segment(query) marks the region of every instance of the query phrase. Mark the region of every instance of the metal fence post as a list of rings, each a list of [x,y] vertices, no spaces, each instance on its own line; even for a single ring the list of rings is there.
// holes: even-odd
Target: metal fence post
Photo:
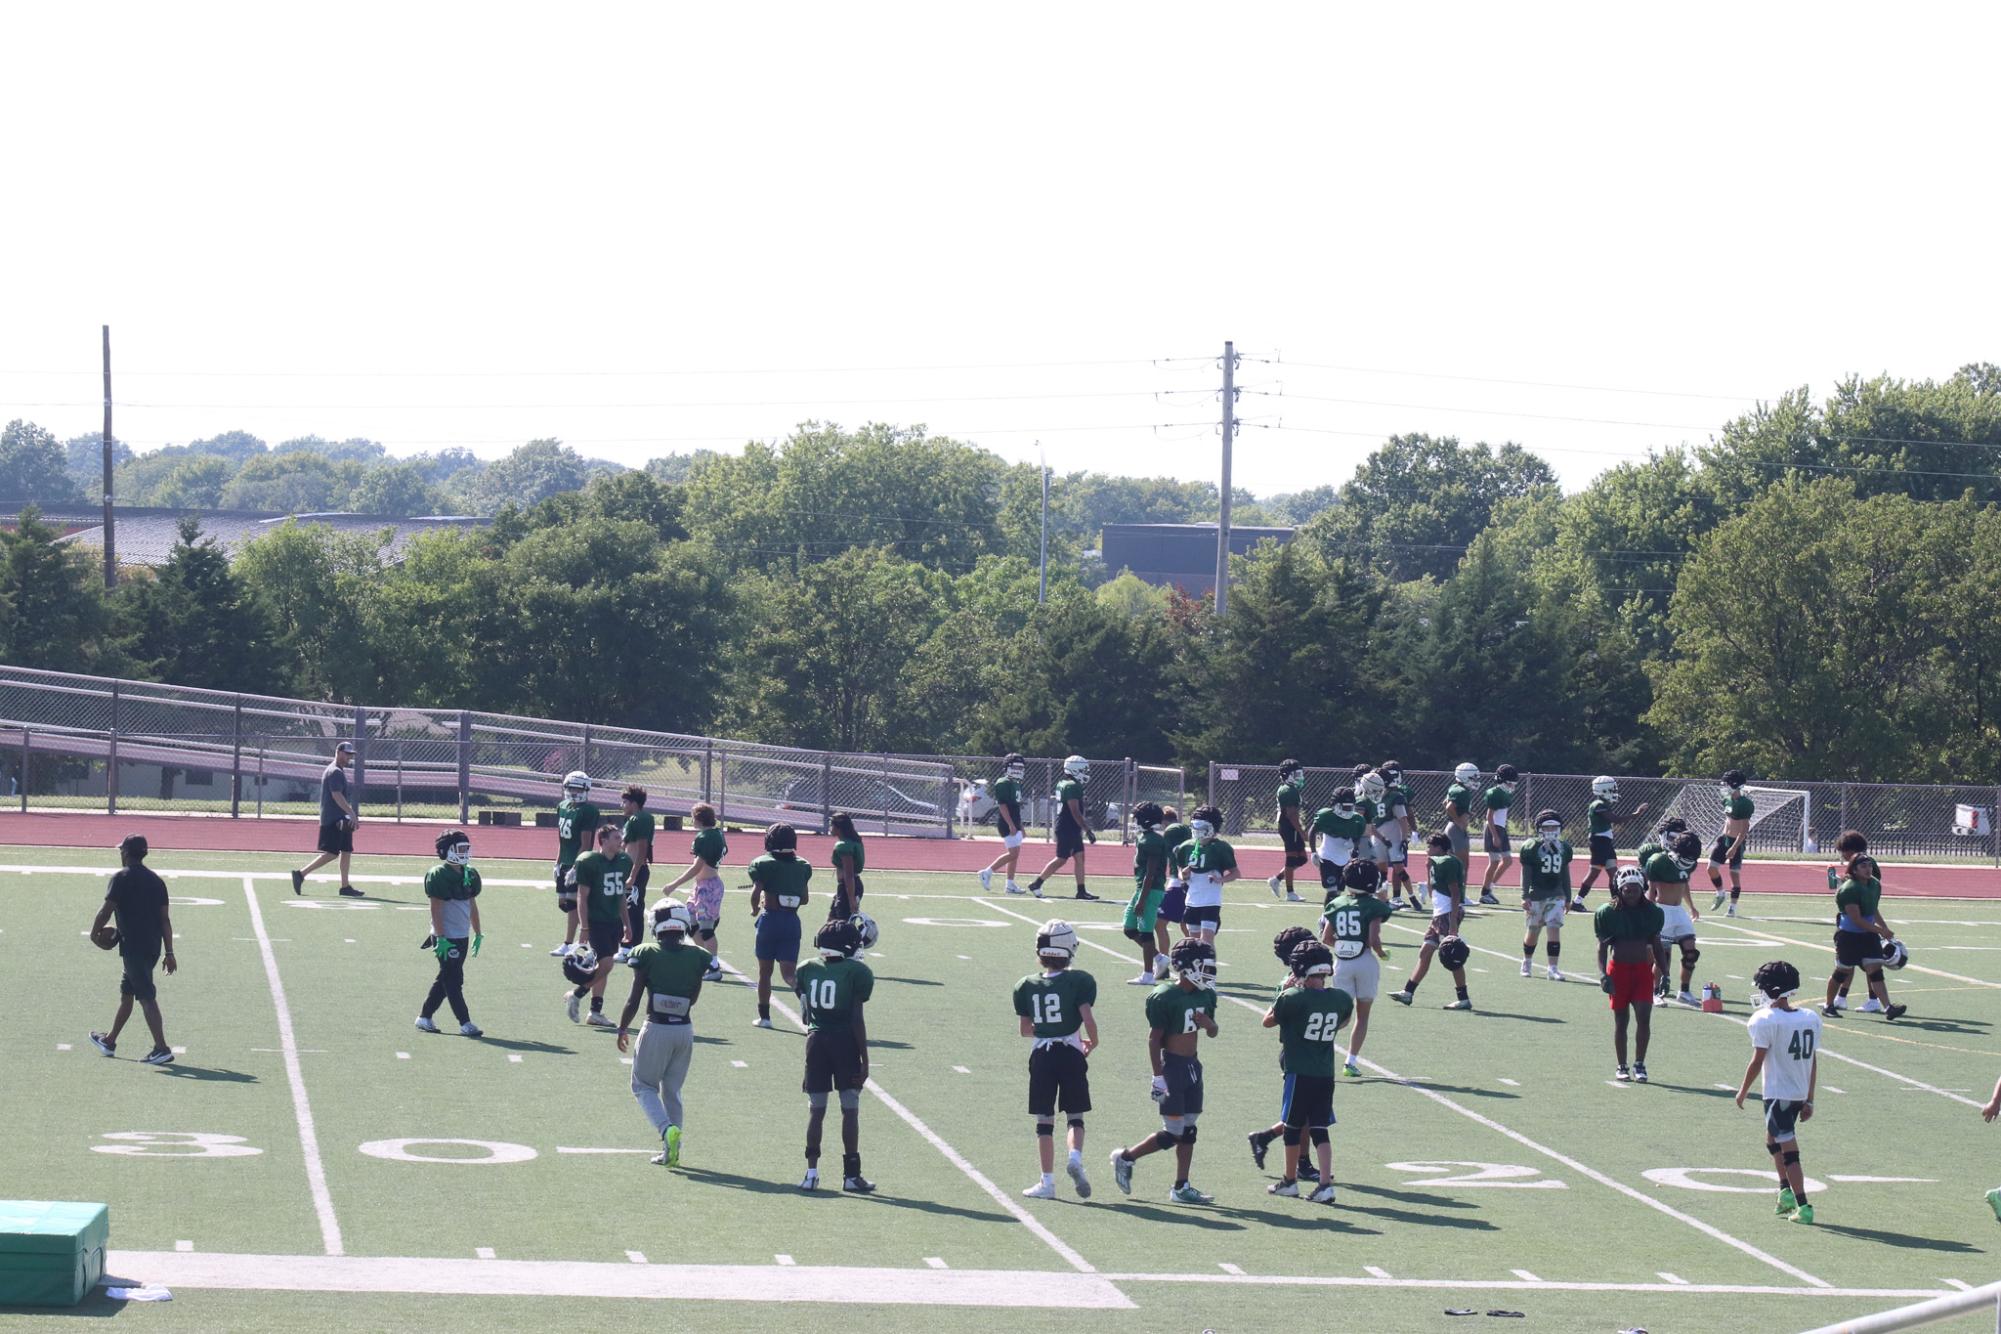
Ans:
[[[20,801],[20,810],[25,813],[28,809],[29,777],[29,769],[32,750],[30,730],[24,727],[22,731],[21,756]]]
[[[117,814],[117,801],[118,737],[120,722],[120,709],[121,693],[119,684],[115,679],[110,687],[111,719],[108,746],[107,785],[107,813],[113,815]]]
[[[713,803],[717,811],[719,822],[727,819],[727,774],[728,754],[726,750],[720,755],[720,764],[716,767],[715,778],[716,797]]]
[[[264,778],[265,770],[266,747],[260,740],[258,751],[258,773],[257,814],[258,818],[262,818],[265,786]]]
[[[1844,782],[1841,786],[1840,817],[1840,828],[1844,832],[1850,827],[1848,822],[1849,794],[1849,785]]]
[[[881,753],[880,758],[882,773],[882,829],[885,836],[890,834],[890,799],[891,795],[889,761],[888,753]]]
[[[1216,799],[1217,762],[1213,759],[1208,762],[1207,789],[1206,804],[1214,806]],[[1184,812],[1184,818],[1188,813]]]
[[[819,830],[822,835],[829,833],[832,812],[831,795],[831,782],[832,756],[830,752],[822,752],[822,795]]]
[[[1132,757],[1128,756],[1124,761],[1124,795],[1121,812],[1121,844],[1131,843],[1131,811],[1134,804],[1137,780],[1136,765]]]
[[[582,762],[580,766],[586,773],[591,772],[591,754],[592,732],[591,724],[584,724],[582,728]]]
[[[702,799],[706,803],[712,801],[711,772],[713,753],[713,740],[704,739],[701,773]]]
[[[242,736],[242,698],[240,694],[234,699],[232,730],[232,773],[230,814],[232,819],[240,817],[242,771],[241,762]]]
[[[396,747],[396,778],[395,782],[396,792],[396,820],[400,823],[403,818],[403,764],[405,744],[402,739],[398,739]]]
[[[470,779],[471,761],[471,734],[470,713],[460,710],[458,722],[458,819],[461,826],[469,822]]]
[[[1994,794],[1994,804],[1990,809],[1990,836],[1996,868],[2001,870],[2001,785],[1997,785]],[[23,808],[25,809],[25,796]]]
[[[358,704],[354,709],[353,725],[355,748],[353,802],[357,813],[366,789],[367,753],[367,730],[366,709]]]

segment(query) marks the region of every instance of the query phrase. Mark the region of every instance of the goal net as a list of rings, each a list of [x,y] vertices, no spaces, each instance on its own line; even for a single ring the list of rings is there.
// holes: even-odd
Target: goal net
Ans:
[[[1817,852],[1811,834],[1811,793],[1807,790],[1747,785],[1742,791],[1753,801],[1748,840],[1749,852]],[[1712,783],[1684,784],[1662,814],[1662,821],[1678,815],[1702,840],[1706,849],[1723,832],[1725,821],[1723,798],[1720,787]]]

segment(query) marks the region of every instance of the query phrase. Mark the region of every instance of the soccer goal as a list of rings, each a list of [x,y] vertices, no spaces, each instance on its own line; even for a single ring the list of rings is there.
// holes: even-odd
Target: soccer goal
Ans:
[[[1812,836],[1811,791],[1763,786],[1747,786],[1741,790],[1752,800],[1754,806],[1748,838],[1749,850],[1817,852]],[[1725,822],[1723,798],[1718,785],[1698,782],[1684,785],[1668,805],[1661,819],[1679,815],[1707,846],[1722,834]]]

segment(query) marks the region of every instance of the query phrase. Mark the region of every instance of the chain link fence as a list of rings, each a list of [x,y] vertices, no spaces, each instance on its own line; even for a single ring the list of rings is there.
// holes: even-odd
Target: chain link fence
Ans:
[[[1871,850],[1884,858],[2001,864],[2001,836],[1996,836],[1995,817],[2001,810],[2001,787],[1867,784],[1761,779],[1748,790],[1757,809],[1747,843],[1751,855],[1786,856],[1830,852],[1843,829],[1858,829],[1869,839]],[[1722,830],[1721,801],[1716,780],[1619,776],[1613,836],[1621,849],[1635,848],[1669,814],[1681,815],[1707,841]],[[1276,808],[1277,766],[1211,761],[1206,799],[1221,810],[1228,837],[1278,843]],[[1553,809],[1562,814],[1573,842],[1582,840],[1593,775],[1523,773],[1510,806],[1517,837],[1538,809]],[[1412,793],[1411,810],[1421,833],[1442,828],[1445,793],[1455,779],[1446,771],[1406,770],[1405,781]],[[1308,768],[1302,804],[1307,815],[1330,802],[1334,789],[1352,783],[1353,767]],[[1472,786],[1474,831],[1485,820],[1484,793],[1493,780],[1488,771]]]
[[[1140,764],[1129,758],[1091,760],[1083,798],[1087,821],[1100,833],[1117,832],[1122,843],[1132,841],[1131,810],[1141,800],[1153,800],[1170,807],[1182,804],[1185,791],[1185,770]],[[960,837],[995,831],[998,825],[997,805],[991,797],[991,786],[1004,776],[1004,756],[895,756],[900,760],[944,763],[952,769],[958,789],[955,829]],[[1063,775],[1063,757],[1024,757],[1025,776],[1021,779],[1023,824],[1031,837],[1051,838],[1058,810],[1054,792]]]

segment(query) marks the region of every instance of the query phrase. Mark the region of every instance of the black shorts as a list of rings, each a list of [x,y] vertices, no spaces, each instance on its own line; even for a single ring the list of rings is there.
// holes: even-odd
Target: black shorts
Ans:
[[[588,924],[588,938],[591,949],[602,958],[610,958],[622,946],[624,927],[621,922],[592,920]]]
[[[1712,845],[1709,856],[1709,865],[1717,868],[1726,864],[1733,870],[1740,869],[1744,858],[1744,845],[1747,840],[1740,838],[1733,839],[1727,836],[1719,836]]]
[[[156,945],[144,954],[122,954],[124,970],[120,985],[121,994],[142,1002],[156,1000],[157,992],[153,971],[159,962],[161,948]]]
[[[1883,948],[1881,937],[1873,932],[1866,933],[1838,930],[1833,934],[1838,966],[1848,968],[1876,963],[1882,958]]]
[[[1507,830],[1503,827],[1488,823],[1483,827],[1483,850],[1489,854],[1506,854],[1511,852],[1511,842]]]
[[[1344,866],[1325,860],[1317,861],[1323,890],[1332,891],[1342,887]]]
[[[1200,907],[1192,906],[1185,907],[1182,922],[1191,931],[1205,927],[1214,930],[1220,930],[1221,910],[1220,904]]]
[[[317,850],[323,853],[337,854],[342,853],[351,853],[353,849],[353,826],[343,823],[319,825]]]
[[[1765,1101],[1764,1106],[1768,1140],[1783,1144],[1796,1138],[1795,1129],[1804,1101],[1778,1099]]]
[[[1335,1081],[1333,1077],[1287,1074],[1284,1078],[1281,1106],[1282,1123],[1290,1129],[1322,1128],[1334,1123],[1333,1098]]]
[[[1028,1109],[1030,1114],[1039,1117],[1052,1117],[1059,1111],[1067,1115],[1081,1115],[1091,1110],[1087,1058],[1082,1051],[1067,1042],[1037,1043],[1031,1052],[1028,1063],[1029,1077]]]
[[[1163,1056],[1163,1073],[1168,1089],[1167,1096],[1159,1102],[1161,1116],[1172,1117],[1200,1113],[1203,1109],[1202,1067],[1199,1058],[1179,1056],[1167,1051]]]
[[[1055,856],[1059,859],[1065,859],[1079,855],[1084,851],[1086,845],[1083,830],[1066,816],[1058,820],[1054,833]]]
[[[1589,835],[1589,864],[1594,867],[1602,867],[1615,870],[1617,858],[1614,838],[1609,834],[1594,834]]]
[[[1281,820],[1279,830],[1285,855],[1284,864],[1288,870],[1307,864],[1308,857],[1303,833],[1293,825]]]
[[[845,890],[837,887],[829,903],[828,920],[840,920],[854,916],[860,912],[860,902],[865,893],[865,886],[858,875],[854,880],[853,895],[851,899]]]
[[[852,1030],[846,1032],[815,1030],[808,1032],[805,1048],[805,1073],[801,1090],[807,1093],[825,1093],[864,1086],[861,1058]]]

